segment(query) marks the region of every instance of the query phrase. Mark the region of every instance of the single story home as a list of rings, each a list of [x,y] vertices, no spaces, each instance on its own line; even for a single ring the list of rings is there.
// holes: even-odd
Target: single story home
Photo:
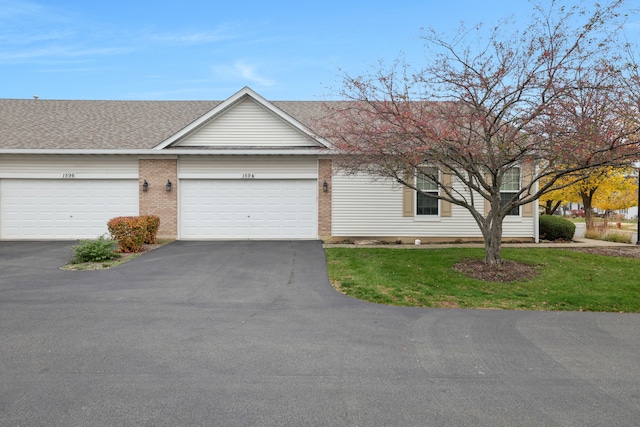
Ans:
[[[25,99],[0,99],[0,240],[29,239],[33,240],[94,238],[107,232],[106,223],[112,217],[155,213],[161,218],[160,236],[181,239],[321,239],[325,241],[368,239],[410,242],[483,240],[475,222],[466,210],[444,202],[432,203],[425,210],[415,192],[395,183],[366,176],[342,174],[334,165],[331,144],[313,133],[313,123],[323,112],[323,101],[268,101],[249,88],[244,88],[224,101],[92,101]],[[504,221],[504,240],[537,241],[537,208],[524,206]]]

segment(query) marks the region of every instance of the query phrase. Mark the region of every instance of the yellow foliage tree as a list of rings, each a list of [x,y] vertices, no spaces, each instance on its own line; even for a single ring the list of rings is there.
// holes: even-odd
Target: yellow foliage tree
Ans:
[[[560,206],[570,202],[574,202],[578,203],[583,202],[575,190],[575,184],[571,185],[573,179],[568,176],[558,180],[556,187],[561,187],[561,188],[547,192],[538,200],[543,207],[546,215],[553,215]],[[546,184],[547,180],[541,180],[541,185]]]
[[[593,207],[607,211],[613,211],[628,208],[637,204],[637,177],[633,176],[627,171],[616,170],[615,173],[609,174],[608,178],[603,181],[595,195],[593,201]]]
[[[588,231],[595,228],[594,221],[593,208],[609,211],[624,209],[635,205],[637,198],[637,182],[635,177],[631,177],[630,170],[623,168],[604,167],[592,171],[590,176],[564,188],[552,191],[540,198],[541,203],[547,208],[551,207],[553,211],[544,212],[551,215],[557,206],[569,202],[580,202],[584,205],[586,227]],[[566,177],[568,184],[570,177]]]

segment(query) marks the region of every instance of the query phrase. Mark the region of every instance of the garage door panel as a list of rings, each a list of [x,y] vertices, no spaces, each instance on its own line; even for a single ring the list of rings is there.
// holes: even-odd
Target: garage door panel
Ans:
[[[266,239],[289,238],[316,238],[317,213],[315,196],[316,180],[181,180],[181,237],[189,239],[203,238],[245,238]]]
[[[116,216],[138,215],[138,189],[137,180],[43,180],[7,179],[0,181],[0,198],[1,238],[6,239],[63,239],[94,238],[107,232],[106,222]]]

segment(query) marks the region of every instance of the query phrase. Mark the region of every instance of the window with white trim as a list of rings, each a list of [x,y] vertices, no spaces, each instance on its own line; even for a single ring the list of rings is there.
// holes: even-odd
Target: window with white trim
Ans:
[[[500,189],[501,201],[501,205],[504,206],[510,202],[520,191],[520,183],[521,167],[514,167],[505,172]],[[520,207],[517,206],[507,213],[507,216],[520,216]]]
[[[416,215],[420,216],[424,216],[428,215],[435,216],[439,215],[439,199],[427,196],[427,194],[431,194],[437,196],[439,192],[437,183],[428,177],[428,175],[435,176],[439,175],[437,167],[422,167],[416,177],[416,187],[422,191],[420,192],[416,192]]]

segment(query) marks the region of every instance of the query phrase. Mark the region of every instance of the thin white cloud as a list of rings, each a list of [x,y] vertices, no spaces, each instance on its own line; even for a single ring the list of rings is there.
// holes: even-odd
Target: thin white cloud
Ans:
[[[257,65],[248,63],[244,61],[236,61],[232,66],[225,69],[228,76],[242,79],[243,80],[263,86],[273,86],[277,83],[272,79],[266,78],[258,72]]]
[[[35,43],[39,43],[56,41],[68,39],[73,36],[74,33],[70,31],[60,31],[54,30],[52,31],[47,31],[35,34],[26,32],[19,32],[15,31],[11,32],[0,33],[0,45],[11,46],[11,45],[16,46],[27,45]]]
[[[0,63],[5,64],[49,63],[73,63],[91,60],[97,57],[118,55],[133,51],[129,44],[124,41],[111,41],[100,36],[93,26],[89,26],[80,19],[76,19],[71,15],[64,16],[51,7],[26,1],[0,0]]]
[[[166,42],[174,44],[194,45],[214,43],[235,38],[234,29],[230,26],[224,25],[214,30],[205,31],[181,32],[152,34],[148,38],[153,41]]]
[[[0,20],[4,21],[7,20],[21,19],[26,16],[36,16],[41,14],[44,8],[41,5],[34,3],[22,1],[6,0],[0,0]]]
[[[86,59],[97,56],[109,56],[129,53],[133,49],[126,47],[113,47],[91,48],[80,46],[67,45],[69,46],[54,46],[36,47],[28,49],[0,52],[0,63],[17,63],[40,62],[55,62],[60,63],[72,60]]]
[[[27,1],[13,0],[0,0],[0,64],[56,63],[58,64],[81,61],[95,61],[102,57],[114,56],[140,51],[153,51],[152,45],[194,46],[211,44],[235,38],[235,27],[230,24],[223,24],[216,28],[199,31],[179,30],[163,33],[152,28],[140,29],[115,28],[86,21],[69,10],[60,11],[45,5]]]

